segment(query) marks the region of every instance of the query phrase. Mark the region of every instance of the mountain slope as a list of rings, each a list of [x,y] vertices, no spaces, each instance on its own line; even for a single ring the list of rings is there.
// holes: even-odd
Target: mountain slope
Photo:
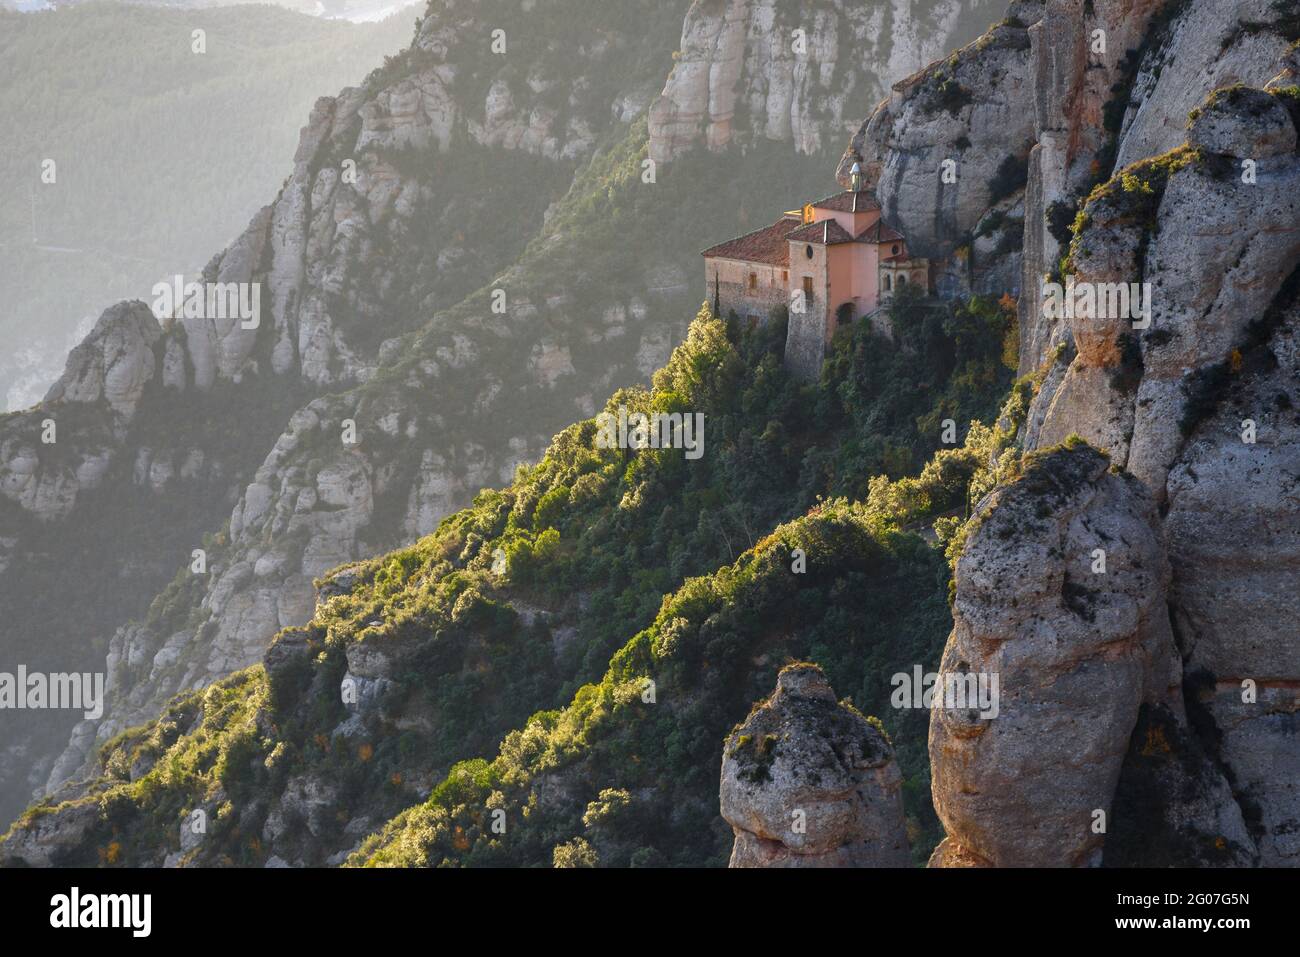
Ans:
[[[732,837],[716,808],[722,740],[789,657],[814,661],[892,732],[914,854],[935,866],[1295,864],[1295,644],[1289,602],[1300,561],[1295,535],[1297,159],[1296,12],[1290,3],[1021,2],[986,37],[897,85],[842,158],[864,161],[905,232],[930,225],[949,294],[1022,280],[1017,349],[1004,348],[1011,299],[898,304],[892,344],[864,325],[840,338],[818,384],[799,389],[779,370],[780,327],[748,332],[704,313],[646,391],[618,392],[605,407],[705,413],[710,454],[695,464],[673,450],[600,449],[590,418],[559,433],[545,458],[411,546],[343,569],[323,582],[312,622],[283,631],[260,664],[175,700],[158,720],[124,733],[101,751],[91,781],[28,811],[0,844],[4,860],[32,863],[310,864],[722,864]],[[410,353],[363,385],[301,413],[267,477],[309,473],[351,412],[365,435],[406,447],[408,422],[393,397],[444,377],[478,400],[473,366],[563,368],[541,338],[525,353],[491,314],[487,289],[403,343]],[[584,267],[583,228],[605,247],[643,217],[638,172],[654,138],[633,128],[593,169],[516,266],[518,278]],[[997,673],[1005,690],[998,716],[885,707],[891,674],[935,667],[941,674]],[[1123,315],[1054,317],[1042,306],[1049,279],[1151,285],[1149,326]],[[1007,382],[1000,357],[1017,350],[1022,374],[993,429],[972,425],[961,448],[936,450],[939,416],[991,418]],[[981,180],[937,185],[929,174],[963,141]],[[1017,117],[1017,152],[990,152],[989,117]],[[987,240],[1020,232],[1024,244],[1009,270]],[[123,316],[122,349],[147,349],[148,329],[133,338]],[[523,417],[514,389],[491,408]],[[347,487],[337,462],[317,490]],[[287,501],[257,521],[292,520]],[[1185,89],[1210,91],[1188,115]],[[1105,53],[1091,53],[1095,28],[1109,37]],[[551,296],[553,328],[569,300]],[[939,145],[917,155],[916,136]]]
[[[653,137],[638,117],[662,83],[683,29],[712,5],[573,2],[520,13],[512,3],[435,3],[420,23],[414,45],[355,88],[318,101],[281,194],[204,273],[209,280],[262,283],[263,320],[258,330],[192,317],[141,329],[140,308],[115,307],[39,410],[0,421],[0,490],[12,500],[0,544],[12,570],[41,560],[89,577],[112,556],[133,574],[113,603],[67,601],[54,628],[40,617],[42,577],[0,576],[0,590],[21,610],[15,659],[49,669],[85,661],[86,634],[107,651],[110,698],[104,721],[79,724],[57,764],[48,737],[67,731],[48,721],[22,744],[6,743],[7,796],[16,810],[30,791],[76,779],[98,742],[158,713],[169,696],[258,661],[275,632],[311,617],[313,579],[333,566],[416,539],[485,485],[508,480],[518,462],[539,455],[556,429],[596,408],[618,385],[643,380],[663,361],[698,299],[695,250],[765,219],[795,196],[818,193],[831,157],[798,154],[789,138],[683,155],[642,180]],[[817,115],[836,89],[870,89],[877,65],[844,58],[800,98],[800,109]],[[176,511],[136,546],[111,515],[132,516],[153,501],[175,501]],[[947,46],[947,31],[967,28],[958,7],[939,4],[929,45]],[[87,524],[93,507],[105,531],[88,549],[69,544],[58,530]],[[35,439],[50,414],[60,421],[58,456]],[[187,571],[198,547],[208,552],[202,578]],[[492,29],[506,28],[505,54],[492,54]],[[763,70],[740,79],[757,92],[768,83]],[[734,4],[741,17],[760,15],[762,5]],[[343,442],[345,419],[357,425],[357,443]],[[842,4],[826,4],[819,17],[842,17]],[[356,160],[356,183],[343,177],[347,160]],[[896,16],[932,6],[896,5]],[[128,548],[109,548],[114,533]]]
[[[539,709],[589,699],[610,658],[627,658],[627,635],[669,622],[664,608],[710,608],[710,578],[688,578],[739,558],[737,569],[718,573],[718,596],[761,587],[764,603],[804,590],[790,624],[808,615],[807,628],[767,636],[776,616],[747,607],[731,635],[717,624],[717,677],[705,681],[699,712],[669,698],[669,688],[697,684],[695,655],[672,664],[656,721],[681,722],[680,745],[645,753],[671,763],[694,810],[672,855],[705,862],[715,854],[690,837],[716,803],[716,782],[697,752],[720,747],[721,736],[692,726],[702,715],[727,724],[790,654],[816,654],[860,702],[878,709],[886,684],[871,665],[894,667],[934,654],[946,628],[946,566],[939,552],[880,523],[918,520],[961,504],[967,481],[1012,434],[973,429],[968,451],[943,453],[946,464],[921,483],[872,489],[890,504],[877,516],[839,504],[819,506],[793,529],[809,552],[808,572],[794,575],[776,561],[763,531],[806,507],[816,494],[859,488],[858,462],[875,413],[905,402],[904,390],[868,391],[908,374],[921,352],[943,355],[945,344],[984,342],[983,352],[959,350],[953,365],[938,366],[909,393],[914,415],[934,409],[987,410],[1010,377],[986,322],[1006,330],[1006,313],[981,304],[953,314],[946,330],[911,320],[905,344],[890,345],[864,326],[840,345],[840,360],[824,386],[800,391],[779,368],[780,330],[727,335],[723,322],[702,316],[655,380],[655,391],[621,390],[608,408],[703,410],[711,454],[693,463],[670,449],[654,453],[596,448],[594,419],[566,429],[537,468],[522,469],[509,489],[487,493],[413,548],[343,569],[323,586],[315,618],[306,628],[284,632],[261,666],[169,706],[167,718],[108,744],[87,797],[29,814],[6,843],[4,854],[25,860],[95,861],[97,842],[120,844],[123,862],[160,862],[170,853],[193,863],[243,862],[338,863],[364,836],[428,791],[456,760],[489,753],[504,734]],[[190,845],[158,840],[182,805],[217,810],[229,799],[220,837]],[[900,717],[913,728],[899,758],[910,779],[918,830],[928,823],[920,713]],[[899,435],[921,454],[935,447],[935,433],[906,416]],[[580,751],[582,765],[623,773]],[[90,833],[72,833],[61,821],[86,820]],[[645,814],[660,814],[663,794],[649,798]],[[124,816],[99,814],[106,801],[119,805]],[[899,593],[915,594],[914,603],[898,607]],[[524,845],[512,860],[532,860]]]

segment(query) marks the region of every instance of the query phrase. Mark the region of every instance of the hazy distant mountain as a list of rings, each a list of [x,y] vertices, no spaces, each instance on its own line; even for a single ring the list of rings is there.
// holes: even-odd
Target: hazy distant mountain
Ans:
[[[377,22],[403,9],[417,5],[422,0],[124,0],[136,5],[167,8],[177,10],[193,10],[242,5],[270,5],[321,18],[348,20],[354,22]],[[20,12],[32,12],[86,5],[100,0],[0,0],[0,10],[12,10]]]
[[[355,82],[410,40],[415,13],[399,14],[382,23],[359,25],[315,19],[265,5],[189,11],[95,3],[31,15],[0,11],[0,257],[0,331],[8,346],[0,355],[0,408],[22,408],[38,400],[61,369],[64,357],[106,305],[119,298],[144,295],[160,277],[195,270],[244,225],[288,173],[296,133],[318,92]],[[206,30],[206,53],[191,52],[194,29]],[[45,160],[54,160],[54,184],[41,181]]]

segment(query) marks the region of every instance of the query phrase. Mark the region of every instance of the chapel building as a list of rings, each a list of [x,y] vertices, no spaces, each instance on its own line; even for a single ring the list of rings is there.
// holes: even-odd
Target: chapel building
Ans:
[[[786,213],[773,224],[703,251],[708,292],[716,314],[724,317],[733,312],[752,326],[765,323],[778,308],[789,312],[785,361],[788,368],[806,380],[818,377],[827,346],[838,328],[873,314],[909,284],[929,292],[929,260],[910,256],[904,236],[881,218],[881,208],[872,190],[862,188],[861,174],[855,164],[849,189]]]

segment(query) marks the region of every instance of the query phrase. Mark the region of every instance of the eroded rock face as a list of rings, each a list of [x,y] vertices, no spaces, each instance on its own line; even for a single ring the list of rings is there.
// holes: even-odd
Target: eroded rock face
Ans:
[[[1138,334],[1128,317],[1070,320],[1070,333],[1079,353],[1059,390],[1041,393],[1036,402],[1050,405],[1037,442],[1048,446],[1073,431],[1112,450],[1118,460],[1163,496],[1164,479],[1184,440],[1180,426],[1194,407],[1204,371],[1226,361],[1247,335],[1247,328],[1271,306],[1300,253],[1300,206],[1295,194],[1300,182],[1300,157],[1293,152],[1258,159],[1261,174],[1253,185],[1245,185],[1237,174],[1239,157],[1216,156],[1205,151],[1186,160],[1171,174],[1153,214],[1133,216],[1134,197],[1121,189],[1088,205],[1096,214],[1076,242],[1076,281],[1091,283],[1151,283],[1151,328]],[[1214,119],[1215,137],[1245,137],[1256,119],[1245,112],[1235,126],[1221,115]]]
[[[996,145],[1023,137],[1028,161],[1024,191],[1002,200],[998,222],[1022,213],[1021,372],[1043,374],[1023,438],[1026,451],[1049,448],[1079,434],[1142,482],[1154,506],[1140,507],[1158,542],[1153,554],[1170,567],[1169,606],[1178,653],[1152,655],[1145,637],[1093,636],[1095,656],[1129,646],[1106,674],[1070,678],[1110,682],[1111,714],[1080,713],[1096,720],[1082,746],[1106,768],[1105,775],[1078,784],[1100,810],[1108,807],[1122,766],[1128,770],[1119,798],[1131,827],[1136,791],[1159,789],[1164,813],[1148,826],[1169,840],[1141,848],[1132,828],[1106,852],[1116,862],[1220,863],[1294,863],[1297,815],[1292,754],[1280,746],[1296,719],[1296,649],[1284,596],[1294,592],[1296,511],[1291,350],[1299,224],[1295,103],[1286,90],[1297,78],[1296,54],[1275,8],[1268,1],[1168,4],[1151,0],[1051,0],[1013,5],[1010,18],[969,49],[900,83],[852,141],[839,172],[861,159],[892,216],[921,252],[958,262],[966,277],[941,263],[940,288],[1006,289],[1005,268],[980,265],[1002,242],[987,230],[996,217],[987,186],[995,164],[980,136],[998,114]],[[943,748],[963,758],[936,763],[936,799],[947,801],[951,832],[932,862],[945,867],[1036,860],[1095,864],[1103,847],[1061,816],[1079,810],[1053,804],[1052,788],[1029,789],[1008,773],[994,789],[1004,805],[1040,806],[1047,830],[1016,846],[1018,811],[982,812],[962,791],[998,778],[998,768],[1062,760],[1053,737],[987,737],[1006,717],[963,728],[958,716],[946,715],[932,726]],[[1141,314],[1049,315],[1039,292],[1061,261],[1079,200],[1107,179],[1089,203],[1068,264],[1077,285],[1150,283],[1150,324],[1132,324]],[[957,571],[959,659],[988,661],[1007,654],[994,629],[973,645],[970,597],[987,584],[988,570],[965,559]],[[1068,623],[1036,609],[1044,596],[1014,592],[1003,628],[1025,636]],[[977,183],[941,191],[936,166],[962,143],[959,170],[977,170]],[[1039,541],[1025,544],[1027,582],[1036,582],[1062,559]],[[1007,664],[1006,680],[1039,682],[1049,654]],[[1169,730],[1169,753],[1129,737],[1140,709],[1147,729]],[[1163,600],[1127,596],[1154,630]],[[1000,70],[1010,65],[1028,80],[1021,88],[1002,83]],[[1101,493],[1111,479],[1098,479],[1097,509],[1127,509]],[[973,259],[951,245],[974,227]],[[1053,719],[1068,720],[1068,704],[1057,701]]]
[[[1195,429],[1169,472],[1166,486],[1169,504],[1166,525],[1174,573],[1171,606],[1189,677],[1189,699],[1204,709],[1218,735],[1218,755],[1231,773],[1234,788],[1256,828],[1261,863],[1267,866],[1300,866],[1300,750],[1294,745],[1300,716],[1300,645],[1292,599],[1300,585],[1300,423],[1295,412],[1300,371],[1300,310],[1294,304],[1277,315],[1279,325],[1265,344],[1245,353],[1240,381],[1231,385],[1218,408]]]
[[[1281,100],[1261,90],[1245,86],[1235,86],[1217,91],[1203,107],[1194,111],[1187,132],[1187,143],[1210,153],[1238,158],[1274,157],[1294,152],[1296,148],[1296,130],[1286,107]]]
[[[902,867],[910,863],[901,796],[901,778],[887,737],[855,710],[839,703],[820,669],[814,665],[791,665],[779,674],[776,691],[729,737],[724,748],[720,793],[721,813],[736,833],[730,867]]]
[[[1162,42],[1153,45],[1134,78],[1131,105],[1125,116],[1115,163],[1117,169],[1143,158],[1165,152],[1184,142],[1187,116],[1214,91],[1240,84],[1261,87],[1281,69],[1291,45],[1284,35],[1283,18],[1272,0],[1235,0],[1229,5],[1197,1],[1184,5],[1163,35]],[[1263,29],[1243,29],[1241,24],[1258,24]]]
[[[0,494],[44,523],[70,515],[81,493],[98,487],[115,459],[126,428],[150,382],[158,377],[160,369],[159,343],[163,336],[158,322],[143,302],[122,302],[106,310],[84,342],[69,354],[64,372],[38,407],[0,419]]]
[[[994,709],[962,707],[960,698],[932,712],[929,741],[935,807],[949,837],[969,857],[996,866],[1075,866],[1099,863],[1104,836],[1093,829],[1096,814],[1107,815],[1140,704],[1149,699],[1181,709],[1178,685],[1180,674],[1164,601],[1169,572],[1153,501],[1136,479],[1109,473],[1107,456],[1083,444],[1051,450],[1030,461],[1022,478],[992,494],[981,506],[957,567],[954,629],[943,654],[939,677],[973,675],[1000,690]]]
[[[1033,41],[1035,145],[1031,153],[1026,199],[1021,319],[1021,372],[1033,371],[1064,338],[1058,324],[1042,316],[1040,285],[1062,256],[1061,231],[1052,229],[1049,214],[1068,226],[1076,201],[1113,170],[1166,152],[1187,141],[1187,116],[1213,90],[1237,84],[1261,87],[1283,68],[1289,44],[1277,29],[1242,30],[1240,22],[1267,24],[1277,19],[1270,0],[1243,0],[1228,5],[1201,1],[1172,6],[1153,0],[1048,0],[1044,17],[1030,32]],[[1098,30],[1105,39],[1105,50],[1098,53]]]
[[[9,416],[0,432],[0,495],[42,523],[65,519],[73,510],[81,494],[99,486],[112,465],[121,439],[122,423],[106,403],[100,402],[86,407],[38,408]],[[19,536],[0,536],[6,563],[24,551],[24,544]]]
[[[676,65],[650,111],[650,157],[663,163],[698,145],[713,150],[759,138],[791,143],[798,152],[813,153],[838,143],[858,125],[862,105],[879,101],[891,83],[966,40],[971,22],[990,19],[997,4],[982,0],[964,3],[896,0],[886,4],[857,4],[836,0],[815,6],[794,7],[772,0],[695,0],[686,16]]]
[[[1261,858],[1231,784],[1192,726],[1198,723],[1192,703],[1191,726],[1162,705],[1145,704],[1140,708],[1117,786],[1104,849],[1104,867],[1196,867],[1249,866],[1259,863]]]
[[[97,487],[112,462],[117,434],[116,423],[110,418],[92,415],[75,434],[65,427],[63,445],[56,449],[60,416],[40,411],[16,414],[8,422],[9,427],[0,436],[0,494],[42,522],[60,519],[71,513],[81,492]],[[11,538],[5,548],[11,555],[19,539]],[[55,441],[48,443],[44,440],[52,427]]]
[[[162,336],[158,321],[145,304],[137,301],[119,303],[105,311],[88,337],[69,354],[64,373],[46,394],[45,403],[66,402],[93,404],[103,400],[118,414],[129,418],[140,400],[146,384],[157,374],[158,361],[153,348]]]
[[[1300,805],[1296,797],[1293,737],[1300,699],[1296,693],[1299,657],[1290,604],[1300,563],[1297,517],[1294,402],[1296,314],[1295,262],[1300,254],[1300,157],[1287,100],[1245,86],[1223,91],[1206,101],[1189,126],[1188,139],[1196,151],[1178,164],[1148,215],[1132,217],[1131,197],[1103,198],[1089,205],[1094,214],[1075,244],[1079,279],[1151,282],[1151,328],[1138,335],[1123,323],[1075,320],[1063,335],[1079,349],[1058,386],[1051,375],[1034,404],[1042,428],[1030,428],[1029,445],[1046,445],[1073,431],[1107,448],[1167,506],[1165,525],[1173,574],[1169,603],[1188,677],[1187,706],[1204,709],[1205,747],[1224,766],[1264,865],[1296,864]],[[1254,164],[1255,176],[1245,176],[1245,160]]]
[[[972,44],[894,85],[889,96],[853,136],[837,173],[844,184],[853,162],[860,162],[869,182],[873,182],[887,221],[901,225],[913,254],[935,258],[949,257],[995,202],[1020,188],[1014,173],[1023,167],[1034,138],[1029,27],[1043,16],[1043,4],[1029,0],[1012,4],[1009,17]],[[995,196],[995,187],[1007,190]]]

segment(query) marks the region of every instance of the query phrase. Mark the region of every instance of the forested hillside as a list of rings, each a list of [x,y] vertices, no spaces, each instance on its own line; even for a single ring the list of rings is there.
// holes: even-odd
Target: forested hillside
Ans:
[[[650,389],[619,389],[606,409],[703,411],[709,455],[687,462],[679,451],[599,450],[594,419],[564,429],[538,465],[521,468],[509,488],[487,492],[414,546],[336,571],[309,626],[284,632],[261,665],[171,704],[160,721],[110,741],[89,795],[61,807],[55,820],[80,820],[87,827],[50,850],[59,861],[94,863],[109,849],[117,863],[159,863],[170,854],[197,863],[335,863],[449,772],[426,806],[404,815],[360,851],[377,863],[550,863],[554,845],[586,834],[610,863],[719,863],[731,839],[716,819],[716,765],[723,734],[790,658],[816,658],[862,709],[880,714],[896,737],[918,854],[940,837],[928,801],[924,713],[886,712],[887,672],[935,661],[949,626],[947,544],[997,456],[1009,446],[1027,402],[1027,384],[1015,390],[1000,428],[969,424],[974,416],[992,423],[1012,378],[1002,354],[1014,331],[1008,307],[979,299],[944,309],[907,297],[893,309],[895,344],[863,324],[842,334],[821,384],[800,387],[780,368],[783,326],[748,331],[702,312]],[[221,825],[197,850],[173,841],[169,824],[194,807],[209,808]],[[938,453],[919,479],[863,478],[887,471],[886,457],[907,471],[942,450],[940,421],[960,421],[963,443]],[[523,810],[540,799],[531,783],[565,767],[566,794],[555,809]],[[493,840],[475,822],[498,806],[518,825],[510,841]],[[582,829],[582,808],[600,802],[617,805],[596,838]],[[4,851],[15,857],[50,807],[30,811]],[[944,540],[930,545],[915,532],[951,512]],[[638,711],[640,679],[657,681],[656,704]],[[351,709],[336,691],[342,681],[359,696]],[[503,734],[527,726],[507,739],[500,758],[486,765]],[[792,548],[806,553],[806,570],[793,571]]]
[[[818,3],[812,52],[769,45],[765,29],[800,30],[801,7],[756,0],[726,19],[712,2],[562,0],[520,9],[513,0],[444,0],[425,9],[410,46],[368,74],[363,85],[320,98],[306,115],[288,176],[235,240],[207,263],[208,278],[262,284],[263,323],[251,331],[191,316],[158,324],[144,303],[114,305],[70,360],[48,403],[0,419],[0,603],[11,609],[9,657],[32,668],[105,670],[109,691],[102,718],[23,713],[0,734],[0,815],[16,814],[37,793],[76,793],[102,743],[161,712],[169,700],[261,660],[275,633],[313,616],[313,578],[420,538],[483,488],[508,484],[518,462],[538,461],[558,428],[595,413],[616,389],[646,382],[682,338],[700,300],[698,249],[766,222],[793,202],[826,193],[844,137],[893,81],[976,31],[998,5]],[[958,348],[931,343],[920,368],[913,359],[877,369],[878,351],[864,350],[852,390],[839,413],[863,426],[852,442],[808,450],[785,487],[728,503],[710,547],[623,599],[640,617],[615,620],[566,687],[601,676],[612,652],[650,619],[662,593],[734,559],[773,523],[796,515],[817,491],[863,489],[873,469],[902,475],[927,457],[911,440],[913,411],[932,443],[947,412],[962,421],[960,381],[943,408],[932,391]],[[489,752],[517,718],[562,698],[517,700],[481,726],[497,730],[436,753],[438,762]],[[984,346],[1001,356],[1004,306],[973,312],[971,330],[988,314],[998,326]],[[58,419],[58,446],[38,441],[42,420]],[[943,317],[932,309],[911,324],[932,329]],[[355,424],[358,442],[339,442],[343,422]],[[491,36],[504,23],[509,40],[497,53]],[[193,550],[206,552],[206,568],[193,571]]]

